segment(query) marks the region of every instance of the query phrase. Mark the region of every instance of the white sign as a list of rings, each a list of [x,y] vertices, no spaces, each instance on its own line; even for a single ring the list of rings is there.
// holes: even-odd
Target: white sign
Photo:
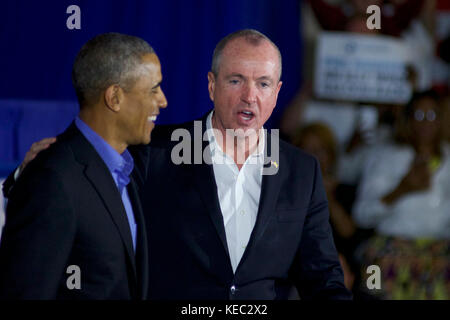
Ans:
[[[338,32],[322,32],[319,38],[316,55],[314,90],[318,98],[352,101],[401,104],[407,102],[411,95],[411,86],[407,79],[408,52],[407,48],[402,41],[388,36],[361,35]]]

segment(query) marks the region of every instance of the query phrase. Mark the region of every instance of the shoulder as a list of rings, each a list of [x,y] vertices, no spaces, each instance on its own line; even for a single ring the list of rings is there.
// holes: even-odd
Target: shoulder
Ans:
[[[25,169],[22,175],[29,174],[26,172],[35,171],[43,171],[57,173],[62,176],[66,175],[71,171],[73,167],[78,165],[74,151],[84,153],[83,147],[88,148],[88,143],[84,141],[80,132],[71,132],[69,135],[67,131],[57,136],[57,141],[44,150],[39,153],[34,160],[31,161]]]
[[[314,156],[295,146],[279,138],[279,147],[280,153],[284,155],[289,161],[294,168],[300,166],[303,168],[312,169],[315,167],[318,161]]]
[[[180,132],[187,129],[188,133],[192,131],[194,127],[195,121],[190,121],[178,124],[160,125],[156,125],[151,134],[150,147],[165,147],[169,145],[172,139],[173,133],[180,129]]]

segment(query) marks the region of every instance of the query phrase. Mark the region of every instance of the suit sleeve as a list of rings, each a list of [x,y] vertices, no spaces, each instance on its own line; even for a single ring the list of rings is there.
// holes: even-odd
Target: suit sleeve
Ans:
[[[61,280],[66,274],[66,265],[72,246],[76,229],[75,217],[67,188],[57,173],[47,169],[31,172],[24,172],[11,192],[8,205],[6,209],[6,220],[0,244],[0,299],[55,299]]]
[[[9,198],[9,195],[15,183],[16,173],[18,169],[18,168],[19,167],[15,168],[13,172],[12,171],[4,182],[2,188],[3,194],[5,198]]]
[[[302,236],[300,246],[296,256],[293,275],[299,293],[302,299],[351,299],[352,295],[345,287],[343,273],[333,239],[331,227],[329,221],[328,203],[326,197],[319,166],[317,160],[314,160],[314,179],[310,203],[302,232]]]

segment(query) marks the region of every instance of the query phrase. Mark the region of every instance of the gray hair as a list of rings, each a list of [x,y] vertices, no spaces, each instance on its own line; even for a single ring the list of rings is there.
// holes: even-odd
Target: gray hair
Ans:
[[[217,77],[219,70],[220,62],[222,55],[224,49],[229,42],[235,39],[239,38],[243,38],[250,44],[257,46],[263,41],[267,41],[273,46],[277,53],[279,58],[279,79],[281,78],[282,68],[282,59],[281,54],[279,49],[267,36],[256,30],[252,29],[244,29],[232,33],[228,35],[221,39],[215,48],[212,59],[211,70],[215,77]]]
[[[139,75],[138,71],[141,63],[142,55],[154,53],[153,48],[143,39],[133,36],[117,33],[105,33],[97,36],[88,41],[80,50],[75,59],[72,71],[72,82],[76,92],[78,100],[80,104],[80,108],[98,98],[103,91],[113,84],[117,84],[125,90],[131,89],[134,85]]]

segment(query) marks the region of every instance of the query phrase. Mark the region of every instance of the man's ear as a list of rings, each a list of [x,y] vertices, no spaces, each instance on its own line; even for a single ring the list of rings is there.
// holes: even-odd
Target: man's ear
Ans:
[[[279,81],[277,85],[276,94],[276,95],[278,99],[278,95],[282,85],[282,81]]]
[[[276,107],[277,103],[278,95],[282,85],[282,81],[279,81],[275,90],[275,94],[276,96],[274,105],[272,110]]]
[[[209,94],[211,101],[214,101],[215,82],[215,77],[213,73],[212,72],[208,72],[208,88]]]
[[[124,98],[123,94],[123,90],[119,85],[115,84],[113,84],[106,89],[104,93],[104,97],[105,105],[111,110],[115,112],[121,111],[120,110],[121,104]]]

